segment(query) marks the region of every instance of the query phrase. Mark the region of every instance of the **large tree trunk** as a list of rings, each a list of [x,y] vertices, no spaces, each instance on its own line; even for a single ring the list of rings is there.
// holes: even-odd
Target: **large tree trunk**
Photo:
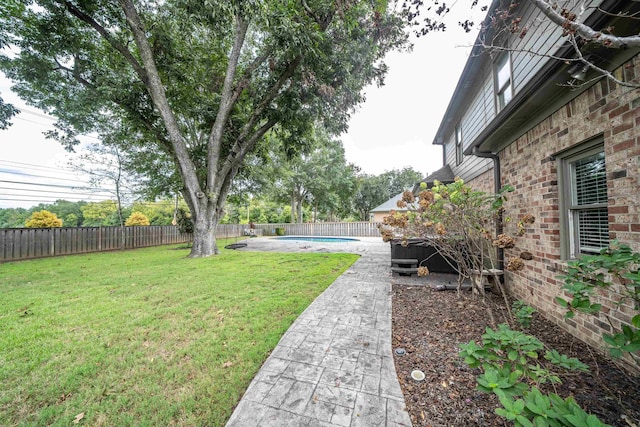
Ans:
[[[208,211],[212,208],[207,208],[205,214],[197,216],[194,221],[193,243],[191,251],[189,255],[190,258],[206,257],[213,255],[217,255],[219,252],[217,245],[216,234],[216,229],[219,221],[217,213]]]

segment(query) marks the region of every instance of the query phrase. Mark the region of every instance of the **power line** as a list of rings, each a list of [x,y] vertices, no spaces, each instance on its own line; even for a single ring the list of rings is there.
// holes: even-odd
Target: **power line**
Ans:
[[[20,171],[13,171],[5,169],[0,169],[0,174],[17,175],[21,176],[25,176],[39,178],[52,179],[62,181],[83,182],[81,180],[75,179],[55,177],[43,175],[37,175],[24,172]]]
[[[68,168],[64,168],[56,167],[41,165],[20,162],[5,160],[0,160],[0,164],[5,164],[10,167],[13,166],[18,167],[22,167],[26,169],[32,169],[50,171],[54,171],[59,173],[70,174],[74,173],[72,169]]]
[[[18,191],[23,192],[39,193],[56,194],[68,194],[75,195],[80,194],[89,195],[96,194],[100,194],[100,192],[90,192],[86,193],[78,192],[65,191],[53,190],[49,191],[38,189],[33,189],[13,187],[4,187],[0,186],[0,190]],[[9,195],[8,193],[4,194],[0,193],[0,195]]]
[[[57,120],[53,117],[44,113],[39,112],[35,110],[31,110],[23,107],[22,108],[18,108],[19,112],[32,115],[38,117],[53,121]]]
[[[24,118],[19,116],[15,116],[14,118],[18,120],[38,125],[45,127],[51,128],[52,126],[53,125],[49,124],[42,123]]]
[[[52,184],[32,183],[28,182],[18,181],[0,180],[0,182],[6,183],[26,185],[42,186],[49,187],[63,188],[70,189],[82,190],[103,191],[110,191],[107,189],[88,187],[70,186],[64,185]]]
[[[39,175],[24,172],[20,170],[16,171],[0,169],[0,174],[2,173],[33,177],[59,180],[80,182],[85,183],[85,182],[77,178],[79,176],[98,175],[89,171],[80,171],[69,168],[60,168],[43,166],[17,162],[5,161],[0,160],[0,167],[3,167],[2,163],[7,163],[6,167],[20,167],[26,169],[31,169],[43,172],[44,173],[51,172],[63,175],[70,175],[75,176],[75,179],[56,177],[57,176]],[[89,164],[99,166],[104,166],[104,163],[90,162],[85,162]]]
[[[0,197],[0,201],[9,201],[32,202],[54,204],[59,200],[74,202],[85,201],[91,202],[91,200],[87,200],[87,198],[81,197],[73,197],[61,199],[59,198],[54,198],[43,196],[30,195],[29,197],[42,197],[37,199],[17,198],[10,198]],[[102,198],[95,201],[97,202],[113,200],[109,198]],[[66,200],[70,198],[72,200]]]
[[[49,128],[55,128],[52,123],[44,123],[27,119],[28,118],[21,117],[18,115],[14,117],[15,119],[30,123]],[[101,142],[103,141],[99,138],[89,135],[83,135],[85,134],[77,136],[79,137],[86,138],[90,138]],[[57,119],[49,119],[54,121]]]

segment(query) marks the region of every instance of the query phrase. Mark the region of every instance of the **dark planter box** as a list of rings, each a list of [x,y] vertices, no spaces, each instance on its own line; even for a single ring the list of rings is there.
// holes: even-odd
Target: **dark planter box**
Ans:
[[[391,259],[417,259],[420,266],[426,266],[430,272],[439,273],[446,273],[457,274],[457,272],[437,251],[434,247],[429,244],[428,240],[420,239],[408,239],[408,246],[401,246],[401,240],[391,240]],[[454,261],[450,260],[451,264],[455,265]]]

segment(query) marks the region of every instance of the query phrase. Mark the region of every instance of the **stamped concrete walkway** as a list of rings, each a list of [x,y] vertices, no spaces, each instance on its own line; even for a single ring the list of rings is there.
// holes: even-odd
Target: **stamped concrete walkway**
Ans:
[[[361,257],[305,310],[287,331],[255,377],[226,425],[227,427],[310,426],[412,426],[397,378],[391,349],[391,298],[390,247],[377,237],[344,244],[336,243],[285,242],[267,238],[247,239],[248,247],[242,250],[266,251],[329,252],[343,251],[359,253]]]

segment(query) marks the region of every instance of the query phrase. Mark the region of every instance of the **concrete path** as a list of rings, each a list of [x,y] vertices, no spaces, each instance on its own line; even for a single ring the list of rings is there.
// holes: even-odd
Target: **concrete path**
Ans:
[[[390,247],[379,238],[366,238],[346,244],[336,243],[285,242],[267,238],[247,239],[248,247],[242,250],[266,251],[329,252],[345,251],[358,253],[362,256],[305,310],[287,331],[253,380],[228,422],[226,427],[311,426],[367,426],[412,426],[396,375],[391,345],[391,294]]]

